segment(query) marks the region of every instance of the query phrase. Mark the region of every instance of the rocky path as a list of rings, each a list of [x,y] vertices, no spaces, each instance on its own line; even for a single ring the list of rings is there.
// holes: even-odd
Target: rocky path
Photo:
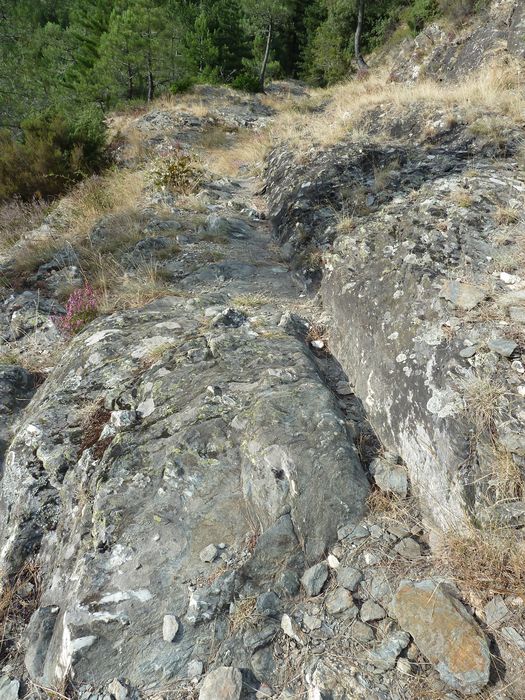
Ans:
[[[135,261],[139,254],[161,267],[168,292],[149,304],[97,318],[70,342],[58,365],[18,417],[5,457],[0,506],[0,567],[11,584],[1,646],[0,698],[52,697],[51,688],[78,700],[217,699],[413,700],[424,697],[457,698],[481,693],[488,682],[494,644],[486,623],[483,631],[447,579],[439,578],[405,468],[395,453],[380,450],[360,403],[330,350],[321,312],[276,246],[255,178],[241,177],[206,180],[199,193],[200,211],[190,212],[168,192],[152,192],[142,239],[123,252],[123,259]],[[502,599],[489,606],[490,625],[515,632],[513,614]],[[197,119],[188,126],[190,144],[200,125]],[[165,127],[167,120],[157,116],[148,120]]]

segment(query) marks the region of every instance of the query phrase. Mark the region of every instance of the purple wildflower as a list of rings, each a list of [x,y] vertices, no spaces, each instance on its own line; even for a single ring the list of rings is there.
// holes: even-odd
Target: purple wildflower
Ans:
[[[98,300],[95,291],[88,283],[82,287],[72,292],[66,304],[66,314],[62,317],[55,319],[56,325],[65,333],[69,335],[73,335],[77,333],[87,324],[96,318],[98,310]]]

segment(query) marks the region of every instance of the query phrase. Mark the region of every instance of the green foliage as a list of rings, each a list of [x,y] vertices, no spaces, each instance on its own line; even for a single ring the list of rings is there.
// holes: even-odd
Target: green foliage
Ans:
[[[185,93],[189,91],[196,83],[195,77],[190,76],[184,76],[174,81],[170,86],[170,92],[175,95]]]
[[[102,113],[93,108],[79,112],[75,117],[66,117],[63,113],[51,110],[31,116],[22,123],[22,136],[17,140],[9,130],[0,131],[0,201],[15,196],[28,200],[35,197],[48,198],[61,194],[73,183],[104,166],[106,161],[105,142],[105,128]]]
[[[256,93],[260,91],[260,84],[259,79],[254,73],[247,70],[242,71],[244,72],[239,73],[236,77],[232,82],[232,87],[239,90],[251,93]]]
[[[403,13],[404,17],[403,17],[414,34],[419,33],[424,27],[427,24],[436,18],[439,14],[439,8],[437,0],[413,0],[410,7]]]

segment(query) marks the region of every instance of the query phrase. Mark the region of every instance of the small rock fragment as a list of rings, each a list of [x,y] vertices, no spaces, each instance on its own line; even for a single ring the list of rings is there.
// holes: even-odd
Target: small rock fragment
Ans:
[[[327,562],[329,567],[333,569],[337,569],[339,567],[340,563],[337,557],[332,554],[329,554],[327,558]]]
[[[353,524],[349,524],[338,528],[338,540],[346,540],[350,542],[368,537],[370,533],[368,528],[360,524],[357,525]]]
[[[374,632],[372,628],[368,625],[359,620],[356,620],[351,627],[349,632],[352,638],[359,642],[366,643],[372,641],[374,638]]]
[[[163,617],[163,637],[164,641],[170,642],[174,641],[175,638],[179,629],[179,623],[175,615],[168,614]]]
[[[325,599],[325,604],[327,612],[332,615],[337,615],[347,611],[353,611],[355,616],[357,612],[351,593],[347,590],[345,588],[339,587],[327,595]]]
[[[20,684],[18,680],[12,679],[7,676],[0,677],[0,698],[3,700],[18,700],[19,694]]]
[[[242,675],[238,669],[226,667],[223,666],[216,669],[207,674],[202,685],[199,695],[199,700],[240,700],[242,689]]]
[[[323,340],[319,339],[316,339],[311,341],[311,346],[316,349],[323,349],[325,346],[325,344]]]
[[[370,651],[367,658],[374,667],[380,671],[386,671],[394,668],[398,657],[403,650],[407,647],[410,641],[410,637],[408,633],[399,630],[389,634],[376,648]]]
[[[408,490],[408,480],[406,470],[400,465],[392,464],[381,458],[374,459],[374,469],[373,473],[375,482],[380,489],[385,492],[394,493],[404,498],[407,494]]]
[[[469,358],[475,355],[479,347],[475,345],[471,345],[460,350],[459,355],[464,358]]]
[[[487,343],[489,349],[498,354],[504,357],[510,357],[517,348],[517,344],[513,341],[505,338],[491,338]]]
[[[197,659],[193,659],[188,663],[187,672],[187,676],[191,679],[200,678],[203,672],[204,666],[202,661]]]
[[[458,307],[465,310],[470,310],[476,307],[480,302],[484,300],[486,296],[486,292],[482,289],[473,285],[468,284],[453,280],[446,280],[439,295]]]
[[[421,547],[419,543],[414,539],[409,537],[402,540],[394,547],[395,551],[401,556],[407,559],[414,560],[421,556]]]
[[[257,612],[267,617],[278,617],[281,607],[281,603],[280,599],[273,591],[269,591],[258,596],[256,603]]]
[[[291,638],[299,644],[303,646],[306,640],[304,634],[300,628],[297,623],[295,623],[289,615],[285,614],[281,620],[281,627],[283,631],[287,636]]]
[[[218,555],[219,551],[215,544],[210,544],[202,550],[199,555],[202,562],[209,563],[213,562]]]
[[[378,620],[383,619],[386,615],[385,610],[378,604],[371,600],[366,600],[363,604],[361,608],[360,613],[361,620],[365,622],[369,622]]]
[[[312,597],[319,595],[328,577],[328,567],[326,562],[321,562],[306,570],[301,578],[301,582],[307,596]]]
[[[342,567],[338,569],[337,576],[337,581],[339,585],[345,588],[350,591],[355,591],[360,581],[362,580],[363,576],[362,572],[358,569],[354,567]]]
[[[522,651],[525,651],[525,639],[519,634],[515,628],[508,626],[501,628],[502,636],[512,645],[514,645]]]
[[[492,600],[487,603],[484,609],[486,622],[487,626],[495,629],[499,627],[504,620],[509,616],[510,612],[501,596],[495,596]]]
[[[410,662],[407,658],[399,657],[396,663],[396,670],[400,673],[404,675],[408,675],[412,673],[412,666]]]
[[[344,381],[341,381],[337,383],[335,388],[337,393],[342,396],[352,395],[354,393],[352,388],[349,383]]]
[[[117,679],[115,679],[108,685],[108,692],[113,696],[114,700],[127,700],[129,696],[127,687]]]
[[[323,621],[319,618],[306,613],[303,620],[305,626],[310,630],[316,630],[321,628],[322,622]]]

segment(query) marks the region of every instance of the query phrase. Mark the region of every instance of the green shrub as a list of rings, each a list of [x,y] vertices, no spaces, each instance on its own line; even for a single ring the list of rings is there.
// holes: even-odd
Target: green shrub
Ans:
[[[106,164],[106,131],[102,112],[95,107],[88,107],[71,116],[66,116],[62,112],[48,111],[33,115],[21,123],[21,134],[18,139],[8,130],[0,131],[0,201],[17,195],[26,201],[35,198],[52,198],[62,193],[77,181],[88,175],[101,169]]]
[[[175,95],[182,94],[189,91],[196,83],[195,77],[185,76],[173,82],[170,87],[170,92]]]
[[[252,93],[256,93],[260,91],[260,84],[259,79],[254,73],[250,72],[243,71],[237,75],[231,84],[233,88],[247,92]]]
[[[439,8],[444,15],[454,20],[461,20],[487,7],[489,0],[439,0]]]
[[[415,34],[419,33],[424,27],[427,24],[434,20],[440,14],[437,0],[414,0],[409,8],[408,7],[404,14],[404,18],[412,31]]]

